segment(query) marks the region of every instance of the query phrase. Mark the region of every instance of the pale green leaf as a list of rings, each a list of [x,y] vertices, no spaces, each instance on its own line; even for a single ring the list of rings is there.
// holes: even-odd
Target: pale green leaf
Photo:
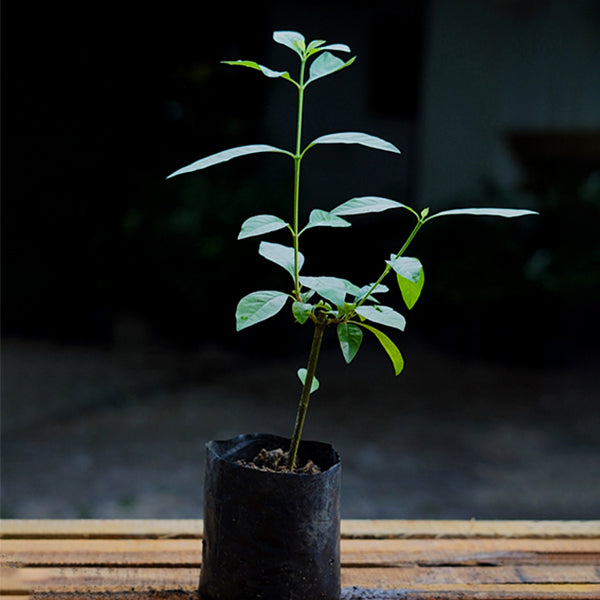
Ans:
[[[278,217],[271,215],[258,215],[248,218],[242,225],[241,230],[238,236],[238,239],[242,239],[267,233],[287,227],[287,223]]]
[[[313,309],[313,305],[305,302],[295,301],[292,306],[292,312],[294,317],[298,323],[303,324],[308,320],[311,314]]]
[[[375,136],[359,132],[340,132],[342,133],[328,134],[320,137],[312,141],[308,147],[318,144],[333,144],[337,143],[350,144],[357,144],[380,150],[396,153],[400,153],[399,149],[389,142]]]
[[[363,336],[362,330],[356,325],[352,323],[340,323],[337,327],[337,335],[344,358],[347,363],[350,363],[358,352]]]
[[[419,280],[422,269],[422,264],[418,259],[410,257],[397,257],[392,254],[390,260],[386,261],[398,275],[416,284]]]
[[[285,269],[294,277],[294,249],[280,244],[262,241],[259,246],[259,254],[265,258],[277,264]],[[298,256],[298,269],[300,270],[304,262],[304,257],[299,251]]]
[[[356,294],[354,294],[356,303],[359,301],[370,291],[374,284],[370,284],[364,286],[358,290]],[[379,293],[384,293],[389,292],[389,288],[382,284],[378,284],[376,288],[373,291],[369,298],[371,301],[378,302],[373,296],[372,294]]]
[[[338,43],[334,44],[330,44],[326,46],[319,48],[321,50],[329,50],[334,51],[349,52],[351,51],[350,47],[345,44],[341,44]]]
[[[465,209],[453,209],[439,212],[428,217],[427,221],[440,216],[459,215],[493,216],[505,217],[507,218],[518,217],[528,215],[535,215],[540,214],[536,211],[521,209],[488,208],[487,208],[469,208]]]
[[[304,276],[300,278],[300,284],[313,290],[323,298],[332,302],[337,306],[343,306],[347,289],[348,282],[338,278],[325,276],[313,277]]]
[[[334,227],[347,227],[351,226],[351,223],[340,217],[332,214],[329,212],[319,209],[315,209],[311,211],[308,224],[304,227],[303,231],[310,228],[323,226]]]
[[[412,279],[408,279],[397,274],[397,282],[403,298],[408,309],[412,309],[420,296],[424,283],[424,272],[422,267],[416,284]]]
[[[406,320],[402,315],[391,308],[386,306],[369,306],[363,305],[356,308],[355,312],[366,319],[370,321],[395,328],[404,331]]]
[[[404,362],[402,355],[396,345],[391,341],[389,337],[379,330],[371,326],[364,323],[357,323],[357,324],[373,333],[376,337],[392,361],[396,376],[403,370]]]
[[[257,145],[248,145],[228,149],[201,159],[182,168],[170,174],[167,179],[178,175],[203,169],[242,156],[259,153],[269,152],[282,153],[291,156],[294,155],[286,151],[269,145],[259,144]]]
[[[313,40],[307,45],[307,50],[309,53],[318,52],[320,47],[321,46],[327,42],[324,40]]]
[[[220,61],[224,64],[235,66],[241,66],[251,68],[257,70],[261,72],[266,76],[270,78],[282,78],[295,83],[287,71],[275,71],[269,68],[259,64],[253,61],[243,60],[236,60],[232,61]]]
[[[243,297],[238,303],[236,311],[236,329],[239,331],[271,317],[278,313],[283,307],[287,301],[288,295],[282,292],[266,290],[254,292]]]
[[[320,78],[334,73],[354,63],[355,57],[345,62],[336,56],[326,51],[319,55],[311,64],[309,72],[310,77],[306,84],[307,85]]]
[[[347,216],[351,215],[381,212],[393,208],[407,208],[406,205],[393,200],[381,197],[371,196],[364,196],[350,199],[332,210],[330,214]]]
[[[306,45],[305,38],[301,33],[293,31],[275,31],[273,34],[273,40],[293,50],[302,58]]]
[[[307,370],[304,368],[302,368],[297,371],[297,374],[303,386],[305,385],[306,378],[307,374]],[[311,384],[311,388],[310,393],[312,393],[319,389],[320,384],[317,378],[313,377]]]

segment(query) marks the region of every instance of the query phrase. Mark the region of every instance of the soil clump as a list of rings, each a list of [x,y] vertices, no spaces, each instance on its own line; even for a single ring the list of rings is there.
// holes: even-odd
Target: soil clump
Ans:
[[[268,472],[289,472],[288,463],[289,452],[279,448],[271,450],[267,450],[263,448],[250,462],[244,459],[240,459],[235,463],[242,466]],[[309,459],[302,467],[294,469],[294,473],[305,474],[318,474],[322,472],[320,468],[313,461]]]

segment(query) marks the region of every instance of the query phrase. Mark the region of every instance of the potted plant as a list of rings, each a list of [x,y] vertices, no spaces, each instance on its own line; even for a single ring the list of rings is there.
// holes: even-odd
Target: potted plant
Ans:
[[[284,80],[297,89],[296,143],[291,151],[263,144],[232,148],[201,159],[172,173],[171,177],[196,171],[243,156],[266,152],[288,155],[293,165],[293,187],[289,220],[268,213],[251,217],[242,224],[238,239],[261,237],[274,231],[289,230],[289,246],[262,240],[257,253],[290,273],[290,290],[264,290],[251,292],[240,300],[235,314],[238,332],[274,316],[288,305],[296,322],[313,326],[313,339],[306,367],[297,371],[302,385],[294,428],[290,439],[264,434],[243,434],[233,439],[208,442],[205,487],[203,555],[200,588],[201,598],[323,599],[334,600],[340,597],[340,508],[340,458],[330,444],[302,441],[302,430],[311,394],[320,386],[315,375],[325,330],[335,329],[344,360],[350,364],[360,348],[364,332],[374,335],[390,358],[396,375],[403,371],[403,358],[397,346],[380,327],[404,331],[405,319],[400,312],[379,302],[379,297],[390,290],[383,282],[393,274],[407,308],[413,308],[425,283],[423,267],[418,259],[405,254],[420,229],[432,219],[450,215],[480,215],[514,217],[535,213],[526,209],[480,208],[446,210],[433,214],[426,208],[418,212],[403,203],[377,196],[355,197],[328,211],[314,207],[305,223],[300,223],[300,192],[301,164],[307,152],[322,144],[354,144],[397,154],[401,151],[387,141],[365,133],[349,132],[326,134],[304,145],[302,135],[304,97],[310,85],[351,65],[355,59],[343,60],[333,53],[350,53],[350,48],[344,44],[328,44],[321,39],[307,43],[301,33],[276,30],[272,39],[293,51],[301,61],[297,80],[287,71],[276,71],[248,60],[224,61],[228,64],[259,70],[263,75]],[[409,211],[416,220],[411,232],[382,263],[371,282],[357,284],[329,274],[308,274],[301,248],[306,232],[317,227],[350,227],[348,217],[400,208]]]

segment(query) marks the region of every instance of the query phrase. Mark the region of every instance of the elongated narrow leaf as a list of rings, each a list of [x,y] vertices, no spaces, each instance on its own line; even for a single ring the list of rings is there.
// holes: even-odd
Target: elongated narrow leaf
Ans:
[[[353,198],[349,200],[330,211],[333,215],[344,216],[371,213],[376,213],[395,208],[407,208],[406,205],[393,200],[381,197],[371,196]]]
[[[293,50],[302,58],[306,45],[305,38],[301,33],[293,31],[275,31],[273,34],[273,40]]]
[[[343,306],[347,289],[345,280],[333,277],[324,276],[314,277],[300,277],[300,284],[313,290],[323,298],[330,301],[335,305],[339,307]]]
[[[521,209],[488,208],[468,208],[466,209],[453,209],[439,212],[428,217],[428,220],[442,216],[457,215],[493,216],[505,217],[506,218],[518,217],[528,215],[535,215],[540,214],[536,211]]]
[[[307,47],[307,51],[311,54],[320,51],[320,47],[327,42],[324,40],[312,40]]]
[[[386,261],[398,275],[416,284],[419,280],[422,268],[422,264],[418,259],[410,257],[396,257],[392,254],[390,260]]]
[[[307,374],[307,370],[304,368],[302,368],[297,371],[297,374],[303,386],[305,385],[306,378]],[[311,388],[310,392],[311,394],[318,390],[320,386],[320,384],[317,378],[313,377],[311,384]]]
[[[298,301],[295,301],[292,306],[292,312],[294,317],[300,324],[304,324],[308,320],[313,309],[314,308],[312,304],[302,302]]]
[[[260,255],[284,268],[294,277],[294,249],[280,244],[263,241],[260,243],[258,251]],[[304,262],[304,257],[299,251],[298,256],[298,268],[300,270]]]
[[[307,85],[322,77],[332,74],[345,68],[353,63],[356,57],[354,57],[345,62],[329,52],[325,51],[316,58],[311,64],[309,72],[310,76],[306,84]]]
[[[396,375],[400,374],[404,366],[404,360],[397,346],[381,331],[371,326],[364,323],[357,323],[357,324],[373,333],[376,337],[390,358],[392,362]]]
[[[271,215],[259,215],[248,218],[242,225],[241,230],[238,236],[238,239],[244,239],[249,237],[261,235],[287,227],[287,223],[278,217]]]
[[[287,151],[268,145],[257,144],[259,145],[247,145],[228,149],[201,159],[182,168],[170,174],[167,179],[178,175],[203,169],[242,156],[258,153],[270,152],[281,153],[294,156]]]
[[[416,284],[413,280],[401,276],[397,273],[397,279],[398,285],[405,303],[408,309],[412,309],[420,296],[424,283],[424,272],[422,267]]]
[[[288,295],[282,292],[266,290],[254,292],[243,297],[238,303],[236,311],[236,330],[240,331],[257,323],[265,320],[277,314],[283,307],[287,301]]]
[[[315,209],[311,211],[308,224],[304,228],[304,230],[315,227],[325,226],[332,227],[347,227],[351,226],[351,223],[340,217],[332,214],[329,212],[319,209]]]
[[[266,76],[270,78],[282,78],[295,83],[287,71],[275,71],[269,68],[259,64],[253,61],[243,60],[235,60],[233,61],[222,61],[223,65],[224,64],[235,66],[241,66],[251,68],[257,70],[261,72]]]
[[[351,51],[350,47],[345,44],[335,43],[337,44],[328,44],[330,45],[320,47],[319,50],[325,50],[336,51],[347,52],[347,53],[351,52]]]
[[[404,331],[406,320],[402,315],[391,308],[386,306],[368,306],[364,305],[355,309],[356,313],[368,320]]]
[[[400,150],[390,143],[380,138],[367,134],[359,132],[342,132],[340,133],[330,134],[321,136],[310,143],[309,147],[318,144],[333,144],[337,143],[350,144],[357,144],[377,149],[400,154]]]
[[[347,364],[350,363],[357,353],[363,338],[363,333],[359,326],[352,323],[340,323],[337,327],[337,334],[343,356]]]

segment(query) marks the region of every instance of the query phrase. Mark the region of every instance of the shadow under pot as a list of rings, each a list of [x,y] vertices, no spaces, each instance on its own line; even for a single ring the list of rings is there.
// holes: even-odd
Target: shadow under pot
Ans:
[[[300,444],[297,464],[302,465],[311,459],[322,471],[314,474],[263,471],[245,466],[237,461],[252,461],[261,450],[288,449],[290,439],[268,434],[244,434],[228,440],[208,442],[207,446],[204,497],[204,526],[202,564],[199,590],[202,600],[243,600],[258,598],[262,600],[340,600],[340,500],[341,466],[339,455],[331,445],[319,442],[304,441]]]

